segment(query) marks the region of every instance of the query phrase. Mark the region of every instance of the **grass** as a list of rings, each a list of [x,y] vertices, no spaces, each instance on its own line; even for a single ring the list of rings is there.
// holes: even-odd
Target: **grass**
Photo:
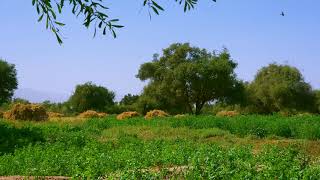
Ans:
[[[139,117],[128,120],[119,121],[113,116],[102,119],[94,119],[64,118],[54,119],[47,122],[16,122],[0,120],[0,176],[22,175],[27,176],[60,176],[97,178],[102,177],[109,179],[119,178],[128,179],[162,179],[166,178],[209,179],[320,179],[320,164],[318,160],[320,156],[320,117],[316,116],[310,117],[252,116],[241,116],[230,118],[207,116],[190,116],[178,118],[171,117],[148,120]]]

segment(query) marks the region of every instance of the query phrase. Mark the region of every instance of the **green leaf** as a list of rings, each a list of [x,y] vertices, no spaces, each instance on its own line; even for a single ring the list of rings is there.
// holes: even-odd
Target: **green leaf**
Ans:
[[[157,9],[153,6],[151,6],[151,7],[156,14],[159,15],[159,13]]]
[[[56,24],[60,26],[65,26],[65,24],[57,21],[55,21],[55,25]]]
[[[152,1],[152,4],[158,9],[164,11],[164,9],[154,1]]]
[[[39,17],[38,22],[40,22],[43,18],[44,14],[43,14]]]

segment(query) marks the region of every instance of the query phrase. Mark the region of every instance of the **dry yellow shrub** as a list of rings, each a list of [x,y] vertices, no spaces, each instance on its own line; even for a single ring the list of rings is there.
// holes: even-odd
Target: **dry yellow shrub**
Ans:
[[[49,112],[47,113],[50,119],[51,118],[60,118],[64,117],[64,115],[60,113],[53,112]]]
[[[19,104],[16,104],[8,111],[3,114],[3,116],[5,119],[14,120],[23,120],[40,121],[47,120],[48,118],[47,112],[43,106],[36,104],[23,104],[17,103]]]
[[[183,118],[189,116],[185,114],[178,114],[173,117],[178,118]]]
[[[102,118],[107,116],[107,114],[105,113],[99,113],[95,111],[91,110],[87,110],[89,111],[86,111],[78,115],[78,117],[83,118]]]
[[[139,116],[139,113],[135,111],[132,111],[128,112],[124,112],[116,116],[118,117],[115,117],[119,120],[127,119]]]
[[[165,117],[169,115],[165,112],[161,110],[154,110],[147,112],[147,114],[145,115],[145,119],[149,119],[157,117]]]
[[[236,111],[221,111],[217,113],[216,116],[225,117],[232,117],[237,116],[240,114]]]

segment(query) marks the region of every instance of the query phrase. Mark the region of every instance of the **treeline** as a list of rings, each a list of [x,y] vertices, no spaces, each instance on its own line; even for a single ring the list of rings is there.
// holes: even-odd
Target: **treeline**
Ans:
[[[176,43],[163,50],[161,55],[155,54],[150,62],[145,63],[140,66],[138,73],[136,77],[143,81],[148,82],[140,95],[135,95],[129,94],[123,97],[120,102],[115,102],[115,93],[107,88],[89,82],[81,85],[77,85],[73,94],[68,101],[61,103],[53,103],[46,101],[42,103],[49,111],[62,113],[68,115],[76,114],[88,110],[94,110],[114,114],[126,111],[137,111],[143,114],[150,110],[157,109],[164,110],[172,114],[188,114],[215,113],[224,110],[229,110],[236,111],[243,114],[264,114],[281,113],[287,115],[305,113],[320,113],[320,91],[312,88],[304,79],[302,74],[297,68],[287,65],[281,65],[274,63],[260,69],[252,82],[245,82],[238,79],[236,75],[235,70],[237,63],[232,60],[228,51],[224,49],[220,52],[216,51],[210,52],[205,49],[190,46],[188,43],[182,44]],[[16,88],[16,84],[11,85],[11,89],[0,84],[0,93],[6,88],[6,93],[0,94],[0,104],[2,104],[2,109],[8,108],[11,104],[18,103],[29,103],[20,99],[11,100],[12,94],[11,92]],[[0,69],[1,77],[7,76],[11,78],[16,76],[14,66],[9,64],[4,61],[0,61]],[[8,69],[3,67],[10,67],[11,73]]]

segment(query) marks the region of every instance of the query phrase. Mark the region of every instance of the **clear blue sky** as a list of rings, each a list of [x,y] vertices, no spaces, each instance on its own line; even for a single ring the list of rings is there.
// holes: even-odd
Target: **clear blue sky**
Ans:
[[[36,22],[38,17],[34,8],[31,4],[31,0],[21,0],[19,1],[0,1],[0,57],[16,65],[19,79],[19,88],[30,88],[35,90],[69,94],[73,91],[76,84],[91,81],[115,91],[119,97],[127,93],[138,93],[142,90],[143,84],[135,76],[141,63],[148,61],[152,58],[152,54],[159,52],[171,43],[178,42],[189,42],[193,45],[213,50],[227,47],[231,53],[232,57],[238,64],[237,73],[239,78],[248,81],[252,80],[258,69],[272,62],[285,63],[295,66],[301,70],[307,82],[311,83],[314,88],[320,88],[320,20],[320,0],[220,0],[216,3],[211,3],[211,0],[201,0],[195,10],[184,14],[182,8],[171,2],[175,0],[159,0],[167,10],[159,16],[154,16],[150,22],[146,9],[142,7],[142,0],[129,1],[121,0],[107,0],[110,9],[109,14],[114,18],[120,18],[123,29],[118,31],[118,38],[114,39],[109,36],[98,35],[94,40],[92,37],[93,33],[82,26],[82,19],[77,19],[66,10],[65,16],[60,16],[60,20],[68,25],[62,30],[66,38],[63,45],[59,46],[54,37],[49,31],[45,30],[45,24]],[[280,16],[281,11],[285,12],[287,16]]]

